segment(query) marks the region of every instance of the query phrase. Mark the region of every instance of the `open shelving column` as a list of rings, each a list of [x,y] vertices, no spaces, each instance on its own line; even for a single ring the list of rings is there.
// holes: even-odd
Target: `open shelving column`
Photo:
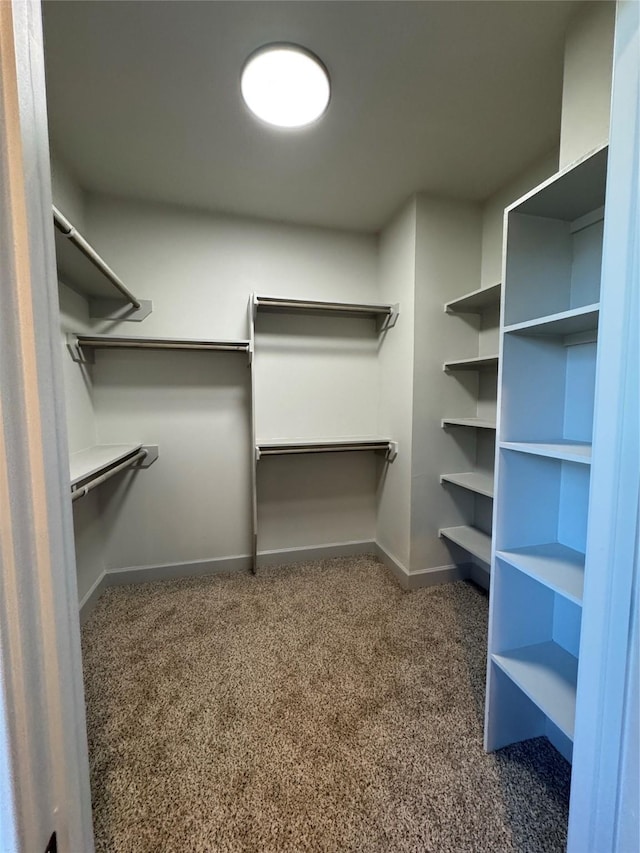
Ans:
[[[258,509],[257,486],[258,463],[263,456],[299,455],[332,452],[374,452],[383,453],[387,462],[393,462],[398,452],[397,443],[390,438],[372,435],[360,437],[348,436],[344,437],[324,436],[313,439],[258,439],[256,431],[256,417],[255,370],[251,369],[252,410],[251,421],[253,463],[252,468],[252,519],[253,523],[252,562],[252,572],[256,574],[258,557]],[[399,311],[398,305],[384,304],[370,304],[291,299],[253,294],[249,303],[250,352],[254,354],[256,315],[260,312],[298,315],[303,314],[314,314],[320,316],[337,316],[375,320],[379,335],[395,326]]]
[[[447,489],[464,490],[471,499],[465,508],[466,524],[440,528],[439,536],[456,546],[453,550],[456,562],[468,560],[483,568],[477,579],[487,586],[490,562],[492,505],[494,489],[495,427],[498,355],[498,333],[501,283],[470,292],[446,303],[443,308],[447,315],[457,316],[469,326],[476,350],[481,354],[467,358],[444,361],[443,370],[454,379],[458,372],[477,372],[477,382],[470,383],[474,395],[466,401],[467,407],[472,404],[474,411],[443,417],[441,422],[442,428],[450,432],[452,442],[463,437],[469,469],[461,471],[442,471],[439,482]],[[465,432],[464,436],[459,435],[460,428]]]
[[[568,760],[572,758],[590,489],[591,444],[593,420],[607,152],[604,147],[549,180],[507,209],[498,427],[498,442],[485,733],[485,747],[488,752],[531,737],[546,736]]]

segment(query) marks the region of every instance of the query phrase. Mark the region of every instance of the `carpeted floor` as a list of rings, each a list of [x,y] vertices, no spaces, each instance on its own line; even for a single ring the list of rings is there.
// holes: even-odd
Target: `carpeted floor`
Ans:
[[[465,582],[405,593],[374,558],[350,558],[261,570],[258,576],[230,575],[107,589],[83,630],[83,642],[96,849],[116,853],[179,853],[194,851],[420,851],[431,853],[564,851],[570,767],[542,738],[486,756],[482,747],[487,611],[487,595]]]

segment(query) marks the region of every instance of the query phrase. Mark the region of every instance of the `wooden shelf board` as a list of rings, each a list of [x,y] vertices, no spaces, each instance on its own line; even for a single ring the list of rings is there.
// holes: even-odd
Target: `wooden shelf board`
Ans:
[[[117,463],[141,449],[142,443],[134,444],[98,445],[70,454],[70,485],[74,486],[79,482],[95,475]]]
[[[439,529],[439,536],[446,538],[466,550],[473,556],[490,565],[491,557],[491,537],[482,531],[473,526],[461,526]]]
[[[493,368],[497,367],[498,359],[497,355],[481,356],[466,359],[454,360],[448,361],[443,364],[443,370],[447,371],[454,370],[475,370]]]
[[[523,647],[499,654],[492,654],[491,658],[567,737],[573,740],[574,730],[578,659],[550,640],[549,642]]]
[[[515,324],[505,326],[504,333],[510,333],[525,334],[529,336],[566,336],[588,331],[596,331],[598,327],[599,311],[599,303],[594,303],[589,305]]]
[[[585,555],[560,543],[555,542],[529,546],[515,549],[497,551],[495,555],[505,562],[575,603],[581,606],[583,594]]]
[[[488,287],[475,290],[455,299],[448,301],[444,307],[445,312],[450,314],[465,313],[481,313],[487,308],[495,305],[499,305],[501,292],[502,283],[497,283]]]
[[[465,473],[443,474],[440,477],[440,481],[450,483],[478,494],[493,498],[494,492],[494,479],[492,474],[480,472],[463,472]]]
[[[493,430],[496,430],[496,422],[485,419],[475,417],[467,418],[457,418],[443,418],[441,422],[442,429],[448,426],[460,426]]]
[[[567,461],[576,462],[583,464],[591,464],[592,444],[585,442],[574,442],[567,440],[552,442],[520,442],[508,441],[499,443],[502,449],[510,450]]]

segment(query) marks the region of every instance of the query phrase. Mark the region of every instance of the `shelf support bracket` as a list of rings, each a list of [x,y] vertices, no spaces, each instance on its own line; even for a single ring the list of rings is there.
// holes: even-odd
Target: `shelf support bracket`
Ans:
[[[83,349],[79,343],[77,335],[69,332],[66,337],[67,347],[74,362],[82,364],[93,364],[94,362],[93,352],[87,353]]]
[[[89,317],[96,319],[101,319],[125,321],[140,322],[147,318],[152,313],[153,305],[151,300],[139,300],[140,306],[137,308],[130,303],[119,299],[97,298],[91,298],[89,301]]]
[[[391,311],[380,325],[379,332],[383,333],[387,331],[395,326],[397,322],[399,314],[399,303],[395,303],[395,304],[391,306]]]
[[[390,464],[396,459],[398,452],[398,441],[390,441],[386,454],[386,459]]]

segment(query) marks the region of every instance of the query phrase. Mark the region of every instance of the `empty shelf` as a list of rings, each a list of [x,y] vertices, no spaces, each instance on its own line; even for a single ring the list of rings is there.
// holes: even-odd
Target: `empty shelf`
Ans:
[[[480,428],[494,430],[496,429],[496,422],[490,420],[474,417],[469,418],[443,418],[441,424],[443,428],[450,426],[460,426],[476,428]]]
[[[498,359],[496,354],[491,356],[480,356],[467,359],[456,360],[448,361],[443,364],[443,370],[447,371],[456,370],[475,370],[493,368],[497,367]]]
[[[599,302],[590,305],[507,326],[504,328],[505,333],[517,333],[530,336],[557,336],[562,337],[585,332],[596,332],[598,327],[599,311]]]
[[[576,691],[578,660],[554,642],[550,641],[540,644],[524,647],[500,654],[492,654],[491,658],[567,737],[573,740],[575,715]]]
[[[445,312],[450,314],[461,313],[482,313],[486,308],[499,305],[501,293],[501,282],[488,287],[478,289],[455,299],[451,300],[445,304],[444,308]]]
[[[350,316],[358,316],[372,318],[386,318],[390,321],[394,321],[398,313],[398,305],[384,304],[368,304],[291,299],[255,295],[254,300],[255,310],[277,313],[314,313]]]
[[[585,442],[575,442],[562,440],[557,442],[517,442],[509,441],[500,443],[500,448],[514,451],[585,464],[591,464],[592,444]]]
[[[439,536],[446,538],[463,548],[473,556],[490,565],[491,557],[491,537],[486,533],[472,526],[456,526],[458,527],[444,528],[439,530]]]
[[[497,551],[495,556],[577,604],[582,605],[584,575],[585,555],[560,543],[546,543],[509,550]]]
[[[492,474],[477,472],[467,472],[465,473],[444,474],[440,476],[440,482],[448,482],[478,494],[493,498],[494,492],[494,479]]]
[[[69,340],[70,346],[75,347],[96,349],[115,348],[133,349],[206,350],[241,352],[248,352],[250,345],[248,340],[220,340],[165,338],[135,337],[127,337],[108,335],[70,335]]]
[[[80,482],[96,475],[138,451],[142,448],[142,443],[136,444],[97,445],[70,455],[70,485],[73,486]]]
[[[85,238],[77,230],[54,206],[53,211],[57,266],[60,278],[63,282],[82,295],[95,299],[117,301],[131,305],[132,309],[139,310],[143,308],[142,302],[134,296]]]

